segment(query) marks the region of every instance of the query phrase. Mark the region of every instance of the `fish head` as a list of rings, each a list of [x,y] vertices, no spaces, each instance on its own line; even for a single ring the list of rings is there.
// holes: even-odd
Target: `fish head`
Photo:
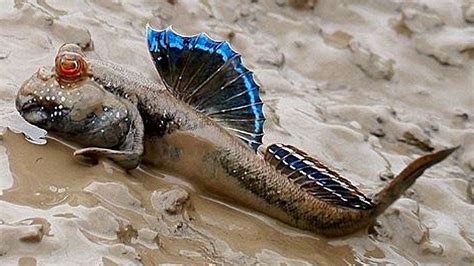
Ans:
[[[17,93],[16,102],[16,107],[21,116],[28,122],[60,137],[88,146],[107,147],[107,148],[116,146],[123,142],[130,128],[132,118],[131,103],[107,91],[91,77],[85,55],[82,52],[80,47],[74,44],[65,44],[60,48],[56,57],[54,66],[42,66],[29,78],[24,82]]]

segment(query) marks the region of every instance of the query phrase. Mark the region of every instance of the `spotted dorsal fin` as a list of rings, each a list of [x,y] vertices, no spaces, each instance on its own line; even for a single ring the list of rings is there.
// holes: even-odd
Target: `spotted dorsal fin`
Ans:
[[[233,50],[227,42],[214,41],[204,33],[187,37],[178,34],[170,27],[160,31],[147,26],[147,33],[148,47],[155,65],[167,89],[177,98],[189,104],[198,111],[205,114],[241,139],[255,150],[262,144],[263,132],[263,125],[265,120],[262,108],[263,104],[259,95],[259,87],[253,79],[253,73],[243,65],[240,55]]]
[[[299,186],[308,193],[319,199],[328,203],[340,206],[366,210],[373,208],[373,203],[366,197],[353,185],[346,179],[341,176],[336,172],[327,167],[319,161],[309,156],[304,152],[290,145],[278,144],[272,144],[267,149],[265,155],[265,159],[287,178]]]

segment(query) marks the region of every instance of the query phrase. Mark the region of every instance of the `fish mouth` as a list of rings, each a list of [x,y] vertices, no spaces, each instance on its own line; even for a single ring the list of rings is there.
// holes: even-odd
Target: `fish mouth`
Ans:
[[[72,110],[66,107],[56,108],[57,106],[53,104],[45,104],[36,98],[34,97],[23,103],[17,103],[17,109],[20,115],[28,122],[44,129],[52,129],[53,125],[52,123],[59,121],[70,114],[71,111]]]
[[[17,110],[20,112],[21,116],[22,115],[26,113],[41,111],[45,110],[43,109],[45,108],[35,101],[30,101],[25,103]]]
[[[49,117],[49,113],[47,109],[39,103],[36,99],[33,97],[23,103],[17,100],[17,109],[19,113],[26,121],[30,123],[38,126],[45,125],[47,122]]]

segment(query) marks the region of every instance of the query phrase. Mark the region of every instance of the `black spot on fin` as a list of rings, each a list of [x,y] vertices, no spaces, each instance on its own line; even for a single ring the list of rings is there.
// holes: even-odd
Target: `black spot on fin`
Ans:
[[[336,172],[327,167],[319,161],[309,156],[304,152],[290,145],[278,144],[272,144],[267,149],[265,155],[265,159],[279,171],[289,179],[299,186],[308,193],[321,200],[335,205],[357,209],[361,209],[365,210],[373,208],[373,203],[365,196],[353,185],[346,179],[341,176]]]
[[[170,92],[176,97],[192,106],[197,110],[207,115],[218,123],[241,139],[255,150],[262,144],[263,132],[263,126],[265,119],[262,108],[263,104],[259,95],[259,87],[253,79],[253,73],[243,65],[240,55],[231,49],[230,45],[224,41],[220,42],[213,40],[204,33],[187,37],[178,34],[170,27],[160,31],[147,26],[147,35],[148,47],[156,67],[163,81]]]

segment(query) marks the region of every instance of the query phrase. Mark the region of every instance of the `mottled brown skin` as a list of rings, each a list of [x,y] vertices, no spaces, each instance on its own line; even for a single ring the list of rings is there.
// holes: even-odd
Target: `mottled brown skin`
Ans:
[[[366,211],[333,205],[308,194],[298,186],[281,174],[260,155],[255,152],[212,120],[178,100],[166,90],[163,84],[146,78],[114,64],[86,58],[74,45],[65,45],[60,50],[58,56],[65,51],[77,52],[87,62],[87,71],[82,71],[79,78],[69,79],[65,82],[57,68],[43,68],[24,83],[18,94],[17,101],[17,109],[27,121],[70,140],[75,141],[85,147],[76,151],[74,155],[83,159],[109,158],[127,169],[133,169],[141,162],[154,165],[163,170],[188,178],[203,189],[267,214],[293,226],[327,236],[340,236],[354,232],[371,224],[380,213],[400,196],[426,168],[442,160],[454,150],[447,150],[418,159],[392,181],[390,185],[374,197],[375,207]],[[126,110],[127,115],[116,119],[95,122],[104,131],[92,134],[70,126],[71,121],[77,124],[85,123],[83,117],[102,110],[105,105],[114,106],[115,110]],[[72,103],[67,104],[68,113],[57,117],[52,122],[50,111],[63,103],[57,98],[59,91],[63,94],[73,93],[86,94],[91,97],[73,97],[66,99]],[[38,107],[49,106],[48,112],[42,114]],[[118,129],[128,127],[125,133]],[[113,140],[105,145],[104,139]],[[50,88],[48,92],[40,90],[44,88]],[[76,119],[70,117],[76,112]]]

